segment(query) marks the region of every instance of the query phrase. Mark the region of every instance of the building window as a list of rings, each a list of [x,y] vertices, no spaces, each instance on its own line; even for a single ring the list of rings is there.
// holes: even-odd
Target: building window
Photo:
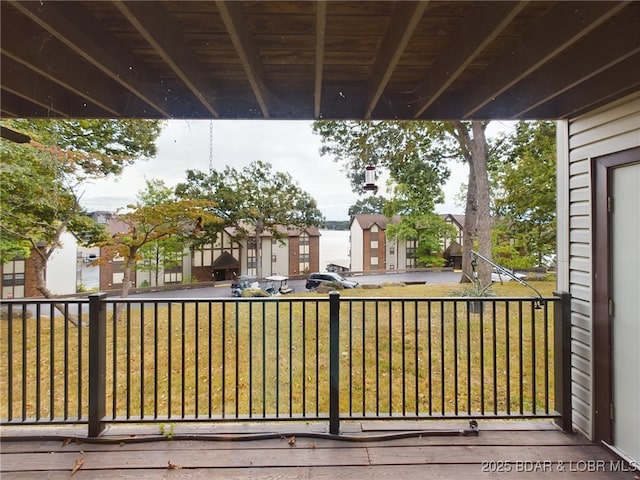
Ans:
[[[380,230],[379,229],[377,225],[373,225],[370,230],[372,233],[376,233]]]
[[[417,240],[407,240],[406,245],[406,262],[407,268],[415,268],[417,264],[415,256],[417,251]]]
[[[19,273],[13,272],[15,273],[3,273],[3,285],[8,286],[19,286],[25,284],[25,280],[24,273]]]
[[[377,249],[379,244],[378,240],[372,240],[370,243],[371,250],[372,249]]]
[[[375,257],[371,257],[371,265],[378,265],[379,261],[377,256]]]
[[[310,266],[310,238],[308,232],[302,232],[299,238],[298,261],[298,271],[303,272],[309,270]]]
[[[389,249],[390,255],[395,255],[395,246],[393,245],[391,245]]]
[[[271,261],[273,262],[271,263],[277,263],[277,255],[273,254],[272,257]]]

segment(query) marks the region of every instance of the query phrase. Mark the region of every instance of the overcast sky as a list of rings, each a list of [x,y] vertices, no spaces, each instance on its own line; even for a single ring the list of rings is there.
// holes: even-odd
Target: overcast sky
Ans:
[[[213,168],[220,171],[227,165],[240,169],[257,160],[271,163],[274,171],[287,171],[317,202],[319,208],[327,220],[348,220],[347,209],[355,203],[358,197],[352,193],[347,179],[340,166],[327,156],[320,157],[320,137],[312,133],[311,122],[262,120],[252,121],[228,120],[203,121],[171,120],[166,122],[157,143],[158,151],[157,156],[147,161],[140,161],[126,168],[120,177],[94,182],[86,187],[80,203],[89,211],[103,210],[112,211],[135,202],[136,195],[144,189],[146,179],[159,179],[172,187],[186,179],[185,171],[189,169],[208,171],[210,155],[210,125],[212,125],[212,147]],[[466,166],[454,163],[450,180],[445,188],[446,199],[445,204],[438,207],[439,213],[462,213],[461,207],[456,207],[454,197],[459,191],[461,183],[466,183],[467,171]],[[494,130],[508,127],[507,123],[493,122]],[[382,194],[385,185],[380,185]]]

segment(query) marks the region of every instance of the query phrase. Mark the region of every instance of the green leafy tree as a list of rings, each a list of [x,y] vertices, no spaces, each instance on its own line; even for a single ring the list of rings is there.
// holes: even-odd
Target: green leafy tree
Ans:
[[[507,241],[517,246],[517,254],[522,258],[521,263],[528,267],[535,263],[542,264],[546,256],[554,253],[556,248],[556,186],[555,182],[556,162],[556,127],[554,122],[544,121],[519,122],[509,141],[510,147],[506,153],[503,167],[497,171],[497,182],[498,188],[495,200],[495,216],[506,225]]]
[[[32,138],[30,144],[17,144],[7,141],[0,142],[0,152],[2,160],[2,180],[0,214],[0,256],[4,262],[11,259],[17,254],[26,257],[34,253],[37,290],[46,298],[53,296],[46,286],[46,264],[60,244],[60,237],[67,230],[86,245],[103,238],[104,230],[87,217],[79,202],[81,186],[85,180],[120,173],[124,166],[137,160],[155,154],[155,140],[160,131],[160,125],[157,121],[49,120],[5,120],[3,124]]]
[[[366,165],[373,165],[389,173],[392,198],[385,208],[386,217],[398,214],[406,225],[397,228],[407,232],[425,225],[432,225],[431,219],[435,205],[443,201],[442,186],[449,177],[448,160],[465,161],[469,166],[469,177],[466,203],[463,248],[469,252],[477,239],[479,252],[489,258],[491,254],[489,195],[487,160],[493,151],[484,135],[488,122],[435,122],[413,121],[405,122],[315,121],[312,129],[322,138],[321,154],[332,156],[336,162],[341,163],[350,181],[354,192],[363,193],[364,174]],[[464,255],[462,282],[473,275],[470,257]],[[490,283],[490,266],[482,263],[479,267],[480,280],[485,284]],[[416,232],[427,245],[434,244],[427,238],[437,230],[427,229],[423,232]]]
[[[287,173],[273,171],[271,164],[259,160],[240,170],[228,166],[222,171],[212,171],[208,173],[192,170],[187,171],[187,181],[176,186],[176,193],[179,198],[205,199],[215,203],[214,212],[223,222],[208,232],[205,238],[209,241],[224,227],[235,227],[237,238],[252,238],[256,244],[257,276],[262,276],[260,237],[266,231],[277,239],[283,237],[282,227],[292,226],[302,228],[321,225],[324,220],[315,200],[306,192],[301,189],[296,181]]]
[[[349,207],[348,214],[351,217],[360,214],[382,214],[387,201],[385,197],[376,195],[374,196],[368,196],[357,200],[355,204]]]

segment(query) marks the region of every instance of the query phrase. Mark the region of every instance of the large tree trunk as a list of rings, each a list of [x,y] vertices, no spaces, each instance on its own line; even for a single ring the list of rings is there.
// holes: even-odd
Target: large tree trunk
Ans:
[[[472,155],[476,179],[477,195],[477,226],[478,248],[479,253],[487,258],[491,259],[491,240],[492,220],[490,214],[490,199],[487,164],[488,149],[485,136],[485,123],[475,120],[472,124],[473,139],[472,144]],[[491,284],[491,265],[485,262],[478,263],[478,276],[481,283],[484,287]]]
[[[462,270],[463,274],[461,278],[461,283],[471,283],[474,273],[470,254],[469,253],[473,248],[477,225],[477,195],[476,178],[474,164],[470,158],[468,162],[469,169],[468,186],[467,191],[465,211],[465,216],[463,234],[463,245]]]
[[[463,237],[463,274],[460,282],[468,282],[474,278],[475,272],[470,253],[475,247],[474,243],[476,238],[478,239],[478,251],[487,258],[491,258],[491,225],[487,163],[488,149],[485,134],[486,125],[480,121],[473,121],[471,129],[472,137],[466,125],[457,120],[454,124],[457,133],[457,137],[469,166],[469,175]],[[491,281],[491,266],[483,262],[477,262],[477,270],[478,278],[483,286],[489,285]]]
[[[48,288],[46,284],[46,266],[48,259],[53,251],[44,252],[39,248],[35,248],[36,253],[34,259],[34,265],[36,281],[36,289],[42,294],[44,298],[51,299],[54,295]],[[78,316],[71,314],[61,303],[55,303],[54,306],[64,317],[66,314],[66,319],[74,325],[78,326]]]

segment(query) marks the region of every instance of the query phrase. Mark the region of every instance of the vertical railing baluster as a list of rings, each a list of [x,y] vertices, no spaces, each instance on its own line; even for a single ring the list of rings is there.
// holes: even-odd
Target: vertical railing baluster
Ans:
[[[200,307],[200,303],[195,302],[194,309],[194,314],[195,316],[193,324],[193,337],[195,354],[194,357],[194,379],[195,383],[194,390],[194,413],[196,420],[199,416],[199,402],[200,390],[199,367],[200,360],[199,339],[199,327]]]
[[[8,304],[7,330],[7,356],[5,364],[7,365],[7,389],[5,398],[7,399],[7,420],[10,422],[13,418],[13,396],[14,374],[13,372],[14,352],[13,336],[14,322],[13,318],[14,314],[13,304]],[[23,313],[25,310],[27,306],[23,305]],[[65,405],[66,403],[66,397],[65,395]]]
[[[472,362],[471,333],[471,316],[469,311],[467,308],[466,317],[466,336],[467,354],[466,356],[467,360],[467,364],[466,368],[467,372],[467,412],[470,416],[472,409]],[[454,308],[456,304],[458,303],[454,303]]]
[[[419,370],[420,372],[419,356],[419,302],[416,300],[413,307],[414,311],[414,393],[415,411],[415,415],[418,416],[419,414]]]
[[[27,406],[29,402],[28,392],[27,388],[28,384],[28,365],[27,332],[29,331],[27,321],[26,311],[22,316],[22,382],[21,388],[22,392],[22,411],[21,415],[22,421],[26,421],[27,417]],[[36,305],[36,315],[39,315],[39,307]]]
[[[339,394],[340,390],[339,386],[340,366],[340,344],[339,339],[340,327],[339,323],[340,317],[340,296],[338,292],[333,291],[329,294],[330,302],[329,362],[330,377],[329,382],[329,432],[333,435],[338,435],[340,430],[339,408]]]
[[[458,398],[459,392],[459,383],[458,379],[459,375],[458,366],[458,314],[457,307],[458,305],[455,301],[453,304],[453,324],[452,322],[453,330],[453,360],[454,364],[453,368],[454,372],[454,411],[457,416],[459,412]]]
[[[519,385],[519,413],[522,415],[524,412],[523,406],[524,398],[523,399],[524,391],[524,368],[523,359],[524,355],[523,348],[523,332],[524,328],[523,323],[523,304],[521,299],[518,303],[519,337],[519,374],[520,378]]]
[[[366,391],[367,393],[366,384],[366,354],[365,356],[366,348],[366,303],[363,299],[362,304],[361,322],[362,328],[362,356],[361,354],[362,376],[361,380],[362,382],[362,411],[363,417],[366,413]],[[377,314],[375,318],[374,316],[374,321],[377,322],[378,320]],[[379,394],[376,392],[376,396]]]
[[[186,404],[186,343],[187,337],[185,315],[186,317],[186,304],[183,302],[181,302],[181,418],[185,418]]]
[[[275,364],[276,371],[275,378],[275,386],[276,390],[275,395],[275,415],[277,419],[279,417],[280,409],[280,329],[279,314],[279,310],[277,307],[276,309],[275,321],[276,329]],[[278,307],[278,304],[275,306]],[[264,305],[263,310],[264,312]]]
[[[171,418],[172,414],[172,353],[173,345],[172,338],[173,340],[172,327],[172,305],[171,303],[168,304],[167,325],[167,342],[168,346],[167,361],[167,418]]]
[[[446,405],[445,398],[445,343],[446,345],[445,336],[445,305],[444,301],[440,301],[440,322],[441,326],[440,337],[440,365],[441,383],[440,400],[441,414],[446,415],[445,406]]]
[[[493,397],[492,401],[494,406],[494,415],[497,415],[498,411],[498,387],[497,346],[497,337],[496,339],[497,331],[497,302],[492,302],[492,341],[493,363]]]
[[[155,303],[153,311],[153,353],[154,375],[153,373],[154,381],[154,391],[153,395],[154,399],[153,415],[154,419],[158,418],[159,405],[158,384],[158,367],[159,369],[158,358],[159,322],[158,307]],[[170,304],[167,304],[167,308],[170,308]]]
[[[292,306],[289,302],[289,417],[293,416],[293,350],[293,329]]]
[[[402,327],[401,340],[402,368],[402,372],[401,376],[402,380],[402,410],[403,416],[406,416],[406,349],[405,336],[406,332],[405,319],[405,314],[406,312],[405,307],[406,303],[403,301],[401,304],[401,308],[402,314],[401,319]],[[390,301],[390,311],[392,306]]]
[[[542,307],[544,310],[544,337],[543,335],[544,343],[544,394],[545,408],[544,410],[545,414],[549,414],[550,410],[549,403],[549,353],[550,355],[549,346],[549,334],[548,336],[549,327],[548,302],[543,302]]]
[[[433,398],[433,394],[432,355],[432,324],[431,326],[432,318],[432,303],[430,300],[427,305],[427,338],[428,380],[428,408],[429,416],[433,415],[433,407],[432,402]]]
[[[55,417],[55,402],[56,394],[55,371],[56,358],[55,351],[55,316],[50,316],[49,327],[49,347],[50,345],[49,354],[49,420],[53,421]],[[68,312],[69,306],[68,302],[64,305]],[[81,308],[79,304],[77,308]]]
[[[248,413],[250,419],[253,415],[253,318],[252,309],[253,305],[251,302],[250,307],[250,311],[248,319],[248,337],[248,391]]]
[[[39,420],[41,415],[41,368],[42,361],[41,356],[41,319],[42,315],[40,309],[40,303],[37,307],[36,324],[36,343],[35,382],[35,416],[36,420]]]
[[[505,358],[506,364],[505,368],[506,376],[506,414],[510,416],[511,408],[511,372],[510,368],[511,364],[510,339],[510,302],[505,302]]]
[[[535,416],[536,412],[537,403],[536,394],[536,334],[535,321],[536,319],[534,302],[532,300],[531,305],[531,348],[531,366],[532,370],[531,375],[531,383],[532,405],[532,412]]]
[[[139,304],[140,314],[140,333],[139,337],[140,345],[139,347],[140,351],[140,398],[139,397],[140,405],[140,419],[144,418],[145,414],[145,408],[144,410],[145,400],[145,348],[144,350],[145,344],[144,328],[145,320],[145,313],[146,303],[142,302]]]
[[[479,313],[479,331],[480,353],[480,411],[483,416],[485,413],[485,366],[484,343],[484,301],[479,304],[481,305]]]

